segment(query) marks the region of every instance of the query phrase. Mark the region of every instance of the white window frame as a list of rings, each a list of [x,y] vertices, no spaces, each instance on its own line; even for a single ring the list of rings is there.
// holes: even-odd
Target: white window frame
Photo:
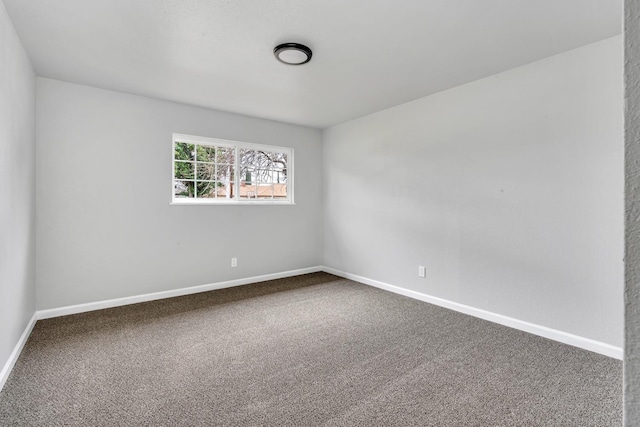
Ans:
[[[180,134],[172,133],[171,158],[171,205],[294,205],[294,148],[243,142],[223,139]],[[221,198],[207,199],[185,198],[175,197],[174,185],[175,183],[175,146],[176,142],[180,142],[203,145],[212,145],[233,148],[235,149],[234,163],[234,179],[233,183],[236,189],[235,193],[233,198]],[[256,149],[266,151],[275,151],[287,154],[287,197],[283,199],[241,199],[240,194],[239,149]]]

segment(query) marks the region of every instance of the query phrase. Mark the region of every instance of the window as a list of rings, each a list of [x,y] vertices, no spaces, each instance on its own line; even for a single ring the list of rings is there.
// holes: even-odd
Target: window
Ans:
[[[293,204],[293,149],[287,148],[184,135],[173,134],[173,158],[172,203],[177,204],[261,204]]]

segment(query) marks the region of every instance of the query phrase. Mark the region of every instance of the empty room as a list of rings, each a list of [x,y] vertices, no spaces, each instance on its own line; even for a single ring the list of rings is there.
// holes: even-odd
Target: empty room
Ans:
[[[0,426],[640,426],[640,2],[601,0],[310,1],[306,0],[0,0],[0,412]]]

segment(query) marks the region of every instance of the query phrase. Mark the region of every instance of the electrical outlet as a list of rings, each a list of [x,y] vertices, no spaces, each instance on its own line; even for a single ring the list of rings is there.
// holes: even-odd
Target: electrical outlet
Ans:
[[[424,266],[419,266],[418,271],[418,276],[424,278],[426,277],[426,267]]]
[[[231,267],[237,267],[237,258],[233,257],[235,258],[231,258]]]

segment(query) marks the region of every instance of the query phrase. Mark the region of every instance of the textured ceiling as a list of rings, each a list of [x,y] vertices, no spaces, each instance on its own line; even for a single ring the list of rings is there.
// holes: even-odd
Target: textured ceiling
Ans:
[[[611,0],[221,0],[3,0],[21,39],[41,76],[244,114],[322,128],[433,93],[621,33],[622,1]],[[312,62],[298,67],[281,64],[271,55],[274,45],[291,41],[305,43],[314,50]]]

